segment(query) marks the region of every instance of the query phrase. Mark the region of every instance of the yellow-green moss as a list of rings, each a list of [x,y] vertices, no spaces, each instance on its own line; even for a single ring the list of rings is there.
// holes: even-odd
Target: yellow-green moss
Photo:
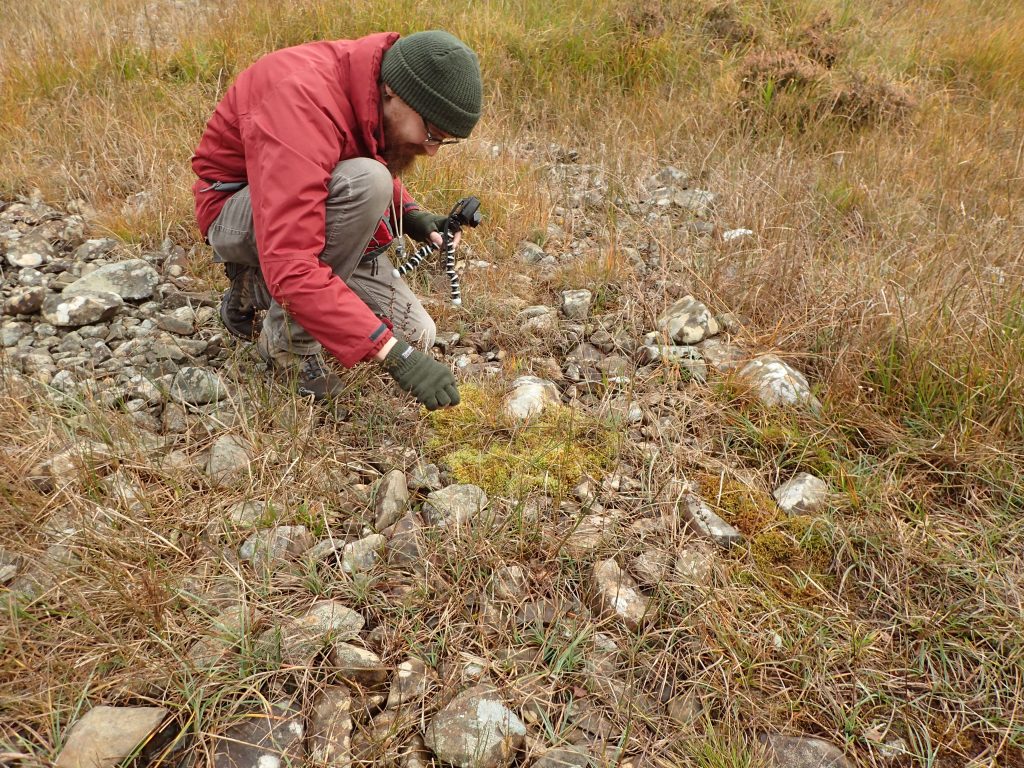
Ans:
[[[731,478],[708,474],[698,474],[694,478],[699,482],[702,496],[722,518],[748,536],[755,534],[778,521],[782,514],[773,498],[766,493]]]
[[[599,478],[615,459],[618,449],[618,435],[606,425],[570,408],[557,406],[526,422],[511,420],[504,415],[501,393],[478,385],[460,387],[461,406],[430,414],[435,435],[428,441],[427,448],[432,457],[446,465],[457,482],[476,484],[495,495],[520,495],[535,489],[562,490],[576,483],[584,473]]]

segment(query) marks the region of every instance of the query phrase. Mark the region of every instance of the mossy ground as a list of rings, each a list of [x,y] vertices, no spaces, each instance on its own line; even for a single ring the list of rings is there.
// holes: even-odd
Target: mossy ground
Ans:
[[[538,416],[522,423],[504,415],[502,393],[480,383],[460,388],[462,401],[459,408],[432,413],[430,419],[434,432],[426,446],[433,457],[448,467],[455,482],[476,484],[492,495],[517,498],[540,490],[553,495],[563,495],[585,475],[598,479],[612,466],[618,453],[618,436],[607,424],[577,410],[562,406],[550,407]]]

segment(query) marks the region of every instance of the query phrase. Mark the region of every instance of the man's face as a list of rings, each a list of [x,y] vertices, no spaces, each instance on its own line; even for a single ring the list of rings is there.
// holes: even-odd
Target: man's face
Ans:
[[[422,155],[433,156],[438,151],[440,144],[427,143],[429,131],[429,138],[447,138],[447,136],[434,127],[428,127],[423,118],[387,86],[382,85],[383,128],[385,147],[381,154],[393,176],[400,176],[412,167],[417,157]]]

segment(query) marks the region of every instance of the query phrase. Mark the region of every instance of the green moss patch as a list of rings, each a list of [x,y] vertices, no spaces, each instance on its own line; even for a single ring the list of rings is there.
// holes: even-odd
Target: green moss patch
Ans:
[[[490,494],[501,496],[521,496],[542,488],[549,493],[560,493],[578,482],[584,474],[598,478],[612,465],[618,454],[619,437],[607,424],[567,407],[557,406],[526,422],[519,422],[504,416],[502,394],[478,385],[460,386],[461,404],[456,408],[435,412],[430,417],[434,432],[426,447],[433,458],[447,466],[457,482],[477,484]]]

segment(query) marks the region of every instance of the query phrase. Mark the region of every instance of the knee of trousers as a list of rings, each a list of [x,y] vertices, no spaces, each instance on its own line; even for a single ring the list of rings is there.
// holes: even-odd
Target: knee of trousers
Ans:
[[[357,196],[376,211],[384,212],[394,195],[394,183],[390,172],[385,165],[371,158],[358,157],[342,161],[335,166],[328,188],[328,197],[333,198],[349,196]]]

